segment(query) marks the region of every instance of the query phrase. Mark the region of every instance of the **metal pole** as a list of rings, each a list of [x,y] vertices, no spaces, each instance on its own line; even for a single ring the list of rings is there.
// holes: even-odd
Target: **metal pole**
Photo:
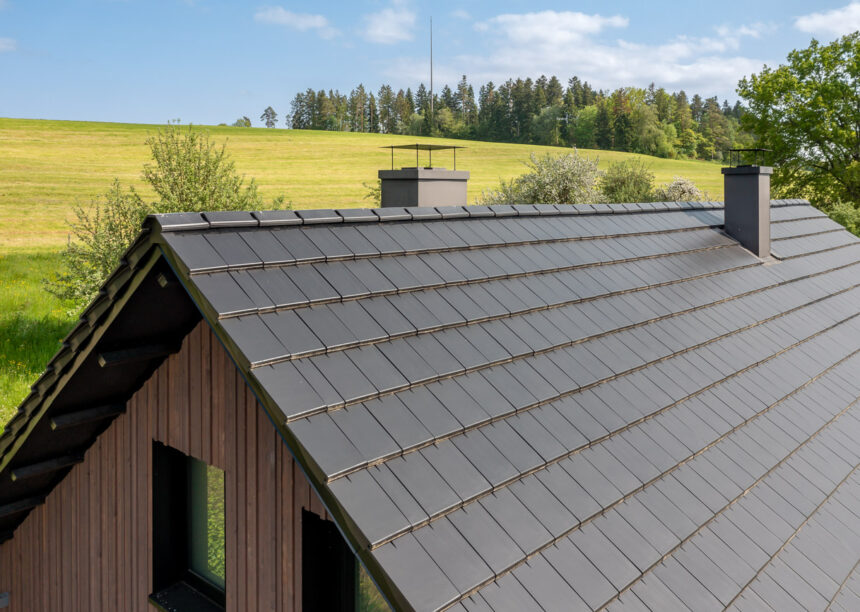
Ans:
[[[419,167],[419,149],[417,144],[416,147],[416,168]]]
[[[454,148],[453,151],[454,162],[453,164],[453,168],[456,172],[456,148]]]
[[[395,148],[391,147],[391,168],[393,171],[394,167],[394,149]]]
[[[432,15],[430,18],[430,112],[431,116],[430,121],[430,128],[432,136],[434,125],[434,106],[433,83],[433,47],[432,24]]]
[[[429,151],[428,149],[429,159],[429,167],[432,168],[432,149],[430,149]]]

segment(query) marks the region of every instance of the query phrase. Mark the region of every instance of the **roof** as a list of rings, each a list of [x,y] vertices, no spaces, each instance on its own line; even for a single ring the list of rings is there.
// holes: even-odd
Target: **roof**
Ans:
[[[393,145],[387,145],[379,148],[396,149],[402,149],[420,151],[435,151],[444,150],[463,149],[468,147],[455,145],[445,145],[421,143],[417,143],[413,144]]]
[[[45,489],[16,490],[6,474],[48,444],[43,422],[73,405],[62,393],[74,384],[102,396],[87,366],[123,328],[122,313],[180,284],[229,351],[345,536],[389,601],[398,609],[510,610],[665,609],[823,609],[832,601],[849,609],[860,579],[860,408],[859,240],[803,201],[789,200],[772,202],[772,259],[759,260],[723,233],[721,203],[656,203],[614,206],[506,206],[168,215],[150,218],[142,236],[0,439],[0,505],[43,494]],[[191,325],[191,311],[181,310],[184,320],[158,332],[165,339]],[[137,307],[138,327],[166,325],[158,318]],[[122,383],[132,390],[146,368]],[[11,530],[25,511],[0,524]]]

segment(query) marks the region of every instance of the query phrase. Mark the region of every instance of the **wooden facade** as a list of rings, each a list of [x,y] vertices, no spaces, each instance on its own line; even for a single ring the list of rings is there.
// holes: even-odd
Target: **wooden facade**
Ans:
[[[0,546],[0,592],[10,592],[11,612],[104,611],[153,611],[148,599],[152,586],[152,441],[160,441],[225,471],[226,505],[226,594],[228,611],[301,611],[301,508],[307,509],[327,518],[323,506],[266,415],[204,320],[186,337],[179,352],[169,357],[130,400],[125,413],[117,418],[86,453],[84,463],[78,464],[17,529],[13,538]]]

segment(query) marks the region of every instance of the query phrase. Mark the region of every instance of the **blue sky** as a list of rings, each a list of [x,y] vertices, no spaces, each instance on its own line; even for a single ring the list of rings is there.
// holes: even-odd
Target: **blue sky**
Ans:
[[[736,81],[767,64],[778,65],[792,48],[806,47],[813,36],[824,42],[860,28],[860,0],[722,2],[576,2],[479,0],[355,0],[351,2],[276,1],[259,3],[215,0],[0,0],[0,116],[161,123],[174,119],[201,124],[230,122],[245,114],[258,126],[260,113],[269,104],[283,115],[296,92],[311,87],[347,91],[360,82],[374,91],[383,83],[406,88],[428,80],[428,20],[433,15],[436,84],[453,83],[464,73],[476,86],[488,80],[556,74],[564,82],[574,74],[601,88],[656,83],[670,89],[733,98]]]

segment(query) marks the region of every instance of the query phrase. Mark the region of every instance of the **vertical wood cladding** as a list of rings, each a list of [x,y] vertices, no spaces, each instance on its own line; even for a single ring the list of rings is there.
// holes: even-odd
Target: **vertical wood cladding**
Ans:
[[[126,413],[118,417],[87,452],[85,457],[17,529],[13,538],[0,546],[0,591],[11,592],[10,612],[105,611],[152,611],[147,599],[152,585],[152,502],[151,498],[152,440],[159,441],[225,470],[226,504],[227,611],[301,611],[301,511],[302,507],[326,517],[323,506],[232,362],[205,322],[201,322],[184,340],[181,351],[169,357],[129,402]]]

